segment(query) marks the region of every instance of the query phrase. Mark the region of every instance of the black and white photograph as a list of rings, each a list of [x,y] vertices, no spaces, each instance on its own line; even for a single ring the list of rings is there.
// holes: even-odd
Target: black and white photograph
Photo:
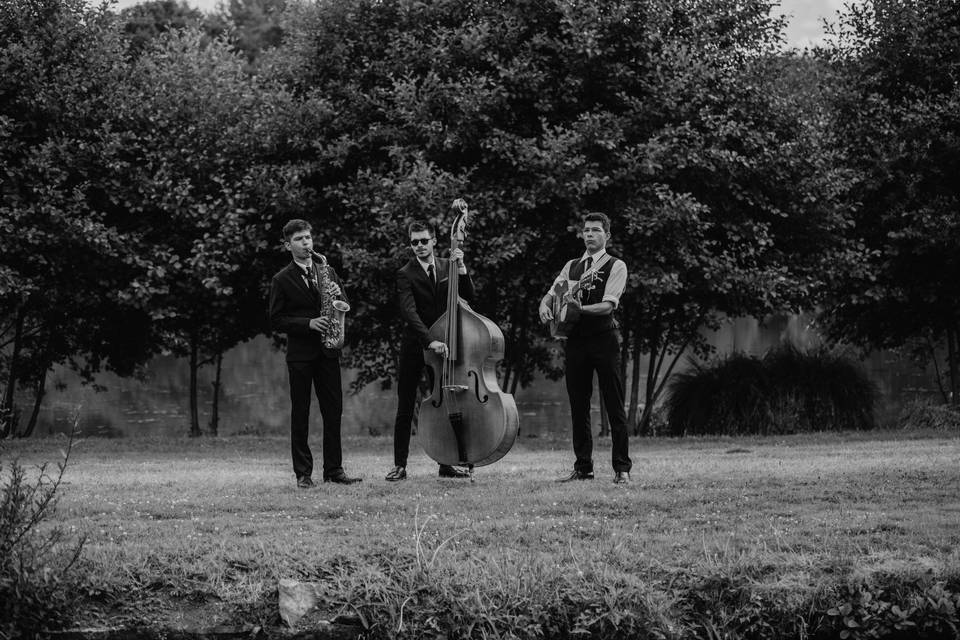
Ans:
[[[0,640],[960,640],[960,0],[0,0]]]

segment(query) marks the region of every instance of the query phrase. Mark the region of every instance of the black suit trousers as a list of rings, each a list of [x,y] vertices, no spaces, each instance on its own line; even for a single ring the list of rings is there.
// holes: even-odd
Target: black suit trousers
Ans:
[[[566,359],[565,381],[571,409],[573,446],[576,458],[575,469],[585,473],[593,471],[592,451],[593,447],[590,420],[590,407],[593,388],[593,376],[596,371],[600,393],[607,410],[612,438],[612,464],[614,471],[629,472],[632,465],[629,455],[629,444],[624,403],[624,386],[620,374],[620,359],[619,336],[615,329],[591,336],[567,338],[565,349]]]
[[[394,428],[394,464],[405,468],[409,452],[409,444],[416,400],[417,390],[425,365],[422,348],[419,342],[405,339],[402,343],[399,363],[397,388],[398,402]]]
[[[342,472],[341,433],[342,403],[341,375],[339,358],[321,356],[309,361],[287,361],[288,368],[291,403],[291,448],[294,472],[298,478],[312,475],[313,459],[308,442],[309,418],[311,403],[311,387],[316,391],[323,424],[322,453],[323,457],[323,477],[329,477]]]

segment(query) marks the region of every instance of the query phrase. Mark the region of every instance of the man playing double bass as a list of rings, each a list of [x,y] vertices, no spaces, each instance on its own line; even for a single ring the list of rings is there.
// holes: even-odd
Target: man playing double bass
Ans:
[[[585,251],[579,258],[568,261],[539,305],[539,317],[545,323],[553,320],[554,287],[559,283],[579,284],[579,290],[569,302],[579,310],[579,317],[568,331],[565,346],[565,380],[571,410],[573,447],[576,457],[573,472],[560,482],[594,479],[590,410],[594,370],[597,374],[600,393],[608,413],[612,438],[612,463],[615,483],[628,483],[632,464],[628,452],[629,445],[624,404],[624,388],[620,373],[619,334],[612,315],[618,304],[627,282],[627,268],[623,261],[606,253],[606,245],[610,237],[610,219],[604,213],[588,213],[583,217],[582,232]]]
[[[446,354],[447,344],[429,337],[429,328],[445,311],[447,294],[449,261],[435,256],[436,237],[431,227],[423,222],[413,222],[408,226],[409,243],[414,256],[397,272],[396,297],[404,328],[399,361],[397,394],[398,401],[394,430],[394,467],[386,476],[386,481],[401,481],[407,478],[406,468],[417,387],[425,366],[423,351],[429,349],[440,355]],[[470,302],[474,295],[473,283],[464,266],[462,249],[455,249],[449,259],[458,262],[459,293],[461,297]],[[452,466],[440,464],[438,476],[450,478],[468,478],[469,474]]]

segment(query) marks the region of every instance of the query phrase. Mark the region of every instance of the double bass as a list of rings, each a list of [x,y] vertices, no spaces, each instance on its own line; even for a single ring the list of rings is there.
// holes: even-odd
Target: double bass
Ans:
[[[451,260],[449,265],[446,310],[429,329],[430,339],[445,342],[448,351],[442,356],[428,349],[423,354],[430,375],[431,393],[421,404],[418,423],[418,435],[425,452],[438,463],[471,467],[491,464],[504,456],[512,446],[518,433],[519,419],[514,397],[499,388],[495,370],[496,363],[503,358],[505,343],[503,333],[494,322],[472,310],[458,294],[458,261]],[[466,201],[457,198],[452,205],[457,214],[450,233],[451,251],[457,249],[464,236],[468,212]]]

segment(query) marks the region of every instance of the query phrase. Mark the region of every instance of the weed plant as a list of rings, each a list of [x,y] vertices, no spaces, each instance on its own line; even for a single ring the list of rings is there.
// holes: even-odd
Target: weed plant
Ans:
[[[691,362],[689,370],[673,375],[666,404],[669,433],[676,436],[691,435],[783,434],[813,431],[871,430],[875,425],[874,407],[877,394],[874,384],[856,363],[840,354],[823,349],[807,352],[788,345],[770,351],[762,358],[737,353],[711,363]]]
[[[60,487],[72,447],[72,436],[54,475],[47,474],[48,465],[41,465],[36,479],[31,481],[24,466],[15,460],[5,466],[0,459],[0,477],[4,478],[0,492],[0,639],[39,638],[51,629],[61,628],[69,622],[72,605],[77,597],[76,586],[79,582],[73,570],[83,547],[83,540],[70,541],[62,528],[45,526],[54,512]]]

